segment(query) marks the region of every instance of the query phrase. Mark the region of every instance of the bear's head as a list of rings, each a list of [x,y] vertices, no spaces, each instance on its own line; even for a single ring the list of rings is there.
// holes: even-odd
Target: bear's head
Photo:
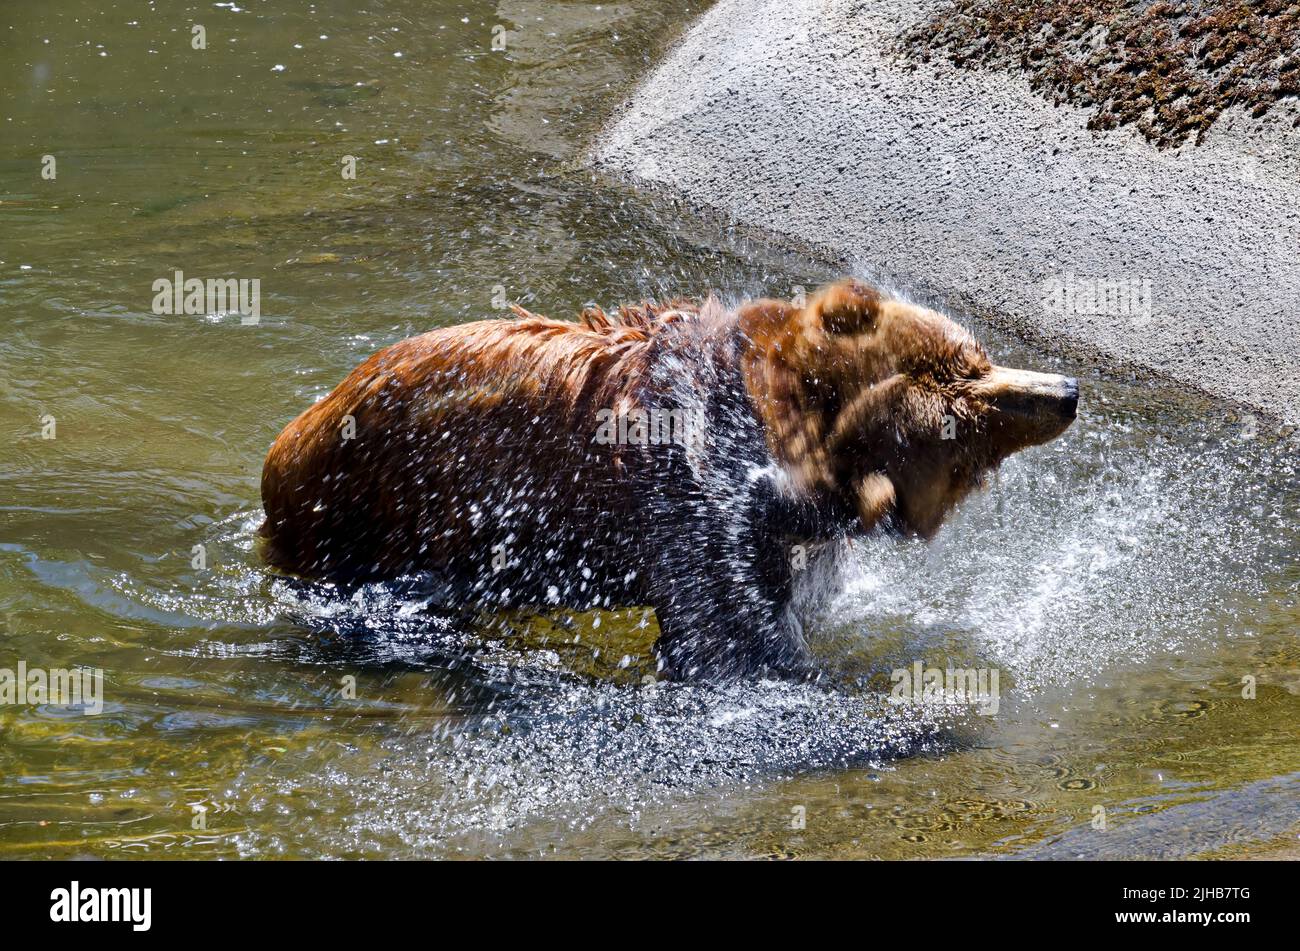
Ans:
[[[933,536],[951,509],[1012,453],[1059,436],[1076,416],[1078,382],[1063,376],[995,366],[967,330],[938,313],[884,295],[861,281],[845,280],[820,290],[802,306],[775,300],[753,301],[740,310],[746,388],[768,433],[770,447],[798,493],[830,498],[856,513],[863,532],[878,526],[925,538]]]

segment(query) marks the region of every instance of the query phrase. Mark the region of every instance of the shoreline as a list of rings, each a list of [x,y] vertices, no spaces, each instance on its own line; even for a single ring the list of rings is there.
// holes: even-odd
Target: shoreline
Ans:
[[[594,169],[849,263],[853,271],[889,286],[919,286],[935,297],[959,300],[992,325],[1114,367],[1131,367],[1294,424],[1300,415],[1300,176],[1287,149],[1300,144],[1285,103],[1264,132],[1226,113],[1200,144],[1162,150],[1130,128],[1090,132],[1086,109],[1052,105],[1015,74],[905,61],[893,50],[896,38],[942,7],[934,0],[777,4],[721,0],[692,25],[614,116],[587,156]]]

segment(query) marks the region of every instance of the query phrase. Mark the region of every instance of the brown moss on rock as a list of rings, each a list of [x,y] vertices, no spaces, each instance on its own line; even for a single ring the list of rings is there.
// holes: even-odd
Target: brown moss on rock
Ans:
[[[928,20],[899,36],[899,50],[926,63],[938,55],[961,67],[1013,70],[1023,73],[1037,91],[1059,104],[1067,102],[1095,110],[1088,127],[1102,131],[1132,124],[1160,148],[1178,146],[1192,136],[1197,143],[1224,110],[1236,104],[1258,119],[1284,98],[1300,96],[1300,2],[1293,0],[1178,0],[1152,3],[1147,0],[957,0]]]

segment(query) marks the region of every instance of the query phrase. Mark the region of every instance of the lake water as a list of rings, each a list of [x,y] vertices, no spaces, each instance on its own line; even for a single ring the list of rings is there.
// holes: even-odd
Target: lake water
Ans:
[[[266,571],[256,553],[261,458],[280,428],[375,349],[424,329],[495,315],[494,294],[555,316],[649,296],[789,294],[835,275],[833,268],[587,173],[577,160],[605,117],[696,11],[686,2],[152,4],[77,2],[5,5],[0,20],[0,474],[0,668],[102,668],[105,706],[96,717],[50,704],[0,704],[0,857],[870,856],[1219,856],[1292,854],[1300,828],[1300,550],[1296,440],[1264,420],[1163,386],[1110,376],[1008,339],[970,319],[999,361],[1081,375],[1081,417],[1064,438],[1011,460],[992,491],[968,502],[932,546],[871,541],[817,639],[838,686],[642,684],[655,625],[641,612],[500,618],[471,633],[440,630],[402,590],[301,591]],[[915,663],[998,669],[1001,695],[996,715],[887,702],[891,671]],[[237,314],[155,314],[153,283],[180,270],[186,277],[259,279],[261,320],[246,325]]]

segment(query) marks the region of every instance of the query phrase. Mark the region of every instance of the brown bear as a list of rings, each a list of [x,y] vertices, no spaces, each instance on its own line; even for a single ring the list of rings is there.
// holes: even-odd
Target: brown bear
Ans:
[[[593,307],[576,324],[527,314],[439,329],[392,345],[366,360],[333,391],[288,425],[268,452],[262,479],[266,558],[280,569],[312,578],[349,582],[421,575],[446,605],[595,608],[652,605],[661,631],[655,648],[667,676],[707,677],[759,672],[808,672],[801,617],[824,594],[849,538],[876,531],[930,538],[953,507],[1008,455],[1061,434],[1075,417],[1079,389],[1074,379],[995,366],[968,332],[941,314],[889,297],[855,279],[823,288],[803,305],[763,298],[729,310],[716,300],[621,308],[616,319]]]

